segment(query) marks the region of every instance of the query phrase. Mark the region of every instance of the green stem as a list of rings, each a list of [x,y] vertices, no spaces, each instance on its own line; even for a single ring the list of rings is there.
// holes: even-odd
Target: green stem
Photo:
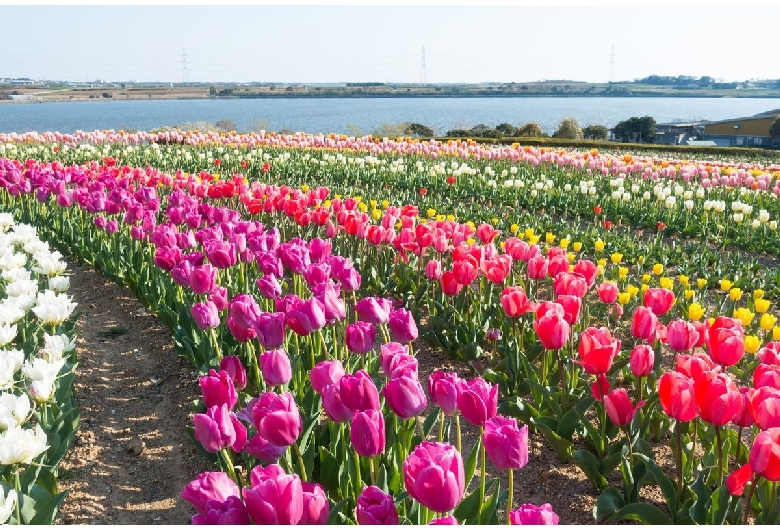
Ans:
[[[369,468],[371,481],[372,485],[376,485],[377,484],[375,468],[374,461],[374,457],[369,457]]]
[[[556,349],[556,355],[558,363],[559,369],[559,383],[561,386],[561,393],[562,391],[561,402],[562,408],[564,412],[568,410],[568,387],[566,383],[565,371],[559,349]]]
[[[461,431],[460,420],[460,416],[459,414],[455,416],[456,429],[457,443],[456,447],[458,451],[458,453],[462,454],[461,447]]]
[[[17,526],[22,524],[20,509],[21,511],[20,504],[22,492],[19,473],[19,469],[18,465],[14,466],[14,471],[15,489],[17,493],[17,500],[15,504],[16,520]]]
[[[742,443],[741,438],[743,430],[743,426],[740,426],[738,430],[736,453],[735,461],[738,468],[740,465],[740,456]]]
[[[718,461],[719,462],[718,469],[718,487],[722,486],[723,476],[723,466],[724,462],[723,451],[721,436],[721,431],[720,426],[716,425],[715,430],[717,443]]]
[[[485,445],[483,440],[484,426],[480,426],[480,435],[479,439],[480,447],[480,493],[479,510],[477,520],[478,524],[481,524],[482,520],[482,513],[485,496],[486,466],[486,454]]]
[[[508,496],[506,512],[507,516],[507,525],[511,525],[510,514],[513,504],[514,479],[513,474],[513,469],[509,467],[508,472]]]
[[[677,440],[677,444],[676,461],[678,474],[677,485],[677,492],[678,498],[682,494],[683,476],[683,450],[682,443],[681,422],[677,419],[675,427],[675,432]]]
[[[442,442],[443,440],[443,436],[444,424],[445,416],[443,411],[440,411],[439,419],[439,423],[438,442]]]
[[[361,473],[360,456],[355,452],[356,464],[356,472],[355,495],[356,500],[360,495],[362,491],[362,482]]]
[[[747,526],[750,513],[750,509],[753,495],[757,485],[758,479],[758,475],[754,474],[752,478],[753,482],[746,498],[745,511],[744,509],[742,524]]]
[[[238,479],[235,472],[235,468],[227,448],[220,449],[220,454],[225,462],[226,472],[228,476],[232,481],[238,485],[239,483]]]
[[[307,480],[307,475],[305,466],[302,455],[299,448],[297,441],[292,444],[292,447],[297,456],[299,464],[301,475],[301,480],[306,483]],[[358,467],[359,469],[359,464]]]

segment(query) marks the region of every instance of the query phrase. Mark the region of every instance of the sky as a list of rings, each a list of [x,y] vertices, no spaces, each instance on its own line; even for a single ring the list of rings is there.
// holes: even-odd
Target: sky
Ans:
[[[726,81],[780,78],[780,60],[771,22],[780,20],[780,6],[721,5],[709,6],[659,2],[654,5],[590,5],[577,2],[540,5],[422,5],[412,2],[383,5],[178,5],[32,5],[0,4],[3,42],[14,44],[0,47],[0,77],[82,81],[100,79],[109,81],[337,83],[341,82],[432,83],[525,82],[562,79],[592,82],[632,80],[652,75],[709,76]]]

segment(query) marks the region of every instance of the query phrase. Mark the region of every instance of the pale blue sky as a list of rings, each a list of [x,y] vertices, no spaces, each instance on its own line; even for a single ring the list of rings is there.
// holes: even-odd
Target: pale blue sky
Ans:
[[[598,81],[636,79],[652,74],[710,76],[727,80],[780,78],[780,62],[772,21],[780,20],[780,6],[648,6],[526,5],[478,7],[433,5],[349,6],[148,6],[0,6],[3,45],[0,49],[0,76],[79,81],[90,79],[182,82],[184,52],[190,81],[283,82],[421,82],[423,46],[425,48],[427,82],[519,82],[549,79]]]

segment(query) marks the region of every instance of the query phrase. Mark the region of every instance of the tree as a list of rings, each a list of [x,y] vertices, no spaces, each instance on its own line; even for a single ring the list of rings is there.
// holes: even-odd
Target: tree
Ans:
[[[217,130],[223,132],[235,131],[237,129],[237,125],[234,121],[227,119],[224,119],[217,121],[215,125]]]
[[[582,138],[582,131],[576,119],[572,117],[566,117],[561,120],[558,128],[553,135],[553,138],[568,139],[578,139]]]
[[[430,138],[434,137],[434,133],[433,129],[421,124],[417,123],[412,123],[405,129],[404,133],[409,136],[422,137]]]
[[[495,128],[499,131],[505,136],[513,137],[517,135],[518,129],[514,126],[508,123],[501,123]]]
[[[528,122],[517,129],[517,136],[522,137],[541,137],[545,136],[545,135],[539,124],[535,122]]]
[[[773,121],[773,122],[769,129],[769,133],[772,139],[778,140],[780,144],[780,116]]]
[[[624,142],[629,142],[652,143],[654,139],[656,130],[656,122],[652,117],[648,116],[642,117],[632,117],[627,120],[619,122],[613,129],[613,133],[616,138]]]
[[[601,140],[606,140],[608,137],[608,130],[606,126],[600,125],[589,125],[582,130],[584,139]]]

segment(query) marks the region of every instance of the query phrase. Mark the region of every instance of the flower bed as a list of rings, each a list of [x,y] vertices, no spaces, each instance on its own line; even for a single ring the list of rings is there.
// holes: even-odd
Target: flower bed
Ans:
[[[777,469],[780,329],[770,308],[777,292],[776,276],[735,253],[733,276],[724,274],[720,257],[705,245],[682,248],[666,234],[719,234],[721,249],[776,249],[776,169],[744,164],[739,169],[710,161],[670,167],[670,161],[527,149],[361,142],[269,136],[267,153],[247,138],[205,136],[216,145],[154,147],[73,146],[76,155],[33,144],[45,156],[86,164],[0,161],[3,202],[114,277],[127,283],[169,323],[179,347],[201,371],[202,398],[192,432],[222,471],[202,474],[183,494],[198,510],[194,522],[302,522],[457,521],[497,523],[501,509],[514,522],[531,513],[536,521],[555,520],[548,507],[514,512],[497,480],[485,481],[485,459],[509,474],[527,459],[526,425],[542,433],[562,461],[574,460],[601,494],[593,512],[598,520],[632,519],[657,524],[777,520]],[[478,372],[467,382],[442,372],[419,382],[412,345],[419,335]],[[675,469],[660,469],[654,458],[651,440],[672,435]],[[459,453],[459,417],[480,428],[480,441],[467,456]],[[642,485],[656,484],[667,502],[663,509],[642,501]],[[117,166],[120,160],[152,160],[176,172]],[[639,242],[633,229],[621,230],[615,223],[643,226],[650,220],[654,235]],[[520,206],[541,217],[524,231],[515,226]],[[358,149],[394,151],[393,157],[355,154]],[[268,184],[247,180],[238,171],[255,172]],[[304,181],[340,187],[344,196]],[[621,475],[622,489],[608,486],[615,472]],[[236,172],[231,179],[217,178],[215,170]],[[438,408],[422,418],[429,399]],[[730,199],[730,216],[718,201]],[[379,197],[398,196],[395,205]],[[308,149],[322,140],[325,150]]]

